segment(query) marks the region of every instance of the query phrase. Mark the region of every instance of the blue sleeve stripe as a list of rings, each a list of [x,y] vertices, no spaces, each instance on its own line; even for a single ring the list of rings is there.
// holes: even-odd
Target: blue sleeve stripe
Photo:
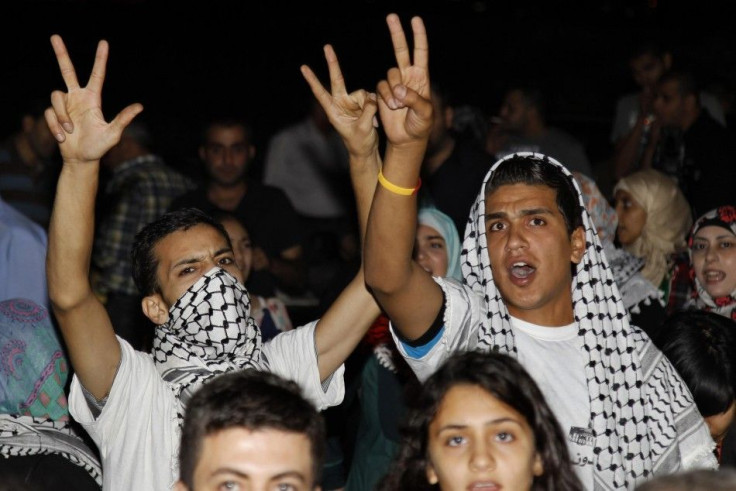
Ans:
[[[420,359],[426,355],[440,340],[444,332],[444,326],[443,326],[432,339],[425,344],[420,346],[411,346],[404,341],[400,341],[404,351],[407,355],[409,357],[413,359]]]

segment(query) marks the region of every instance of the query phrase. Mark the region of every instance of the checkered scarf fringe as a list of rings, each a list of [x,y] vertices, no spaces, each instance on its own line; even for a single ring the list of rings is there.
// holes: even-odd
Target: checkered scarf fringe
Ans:
[[[250,300],[246,289],[230,274],[219,268],[213,268],[188,289],[170,309],[168,322],[156,329],[152,352],[154,361],[163,379],[171,384],[174,394],[181,403],[177,411],[180,425],[183,420],[183,411],[187,401],[200,386],[214,376],[233,370],[258,368],[261,350],[261,334],[250,313]]]
[[[0,456],[5,458],[35,455],[49,455],[56,454],[61,456],[70,462],[82,468],[102,487],[102,481],[101,466],[95,454],[81,439],[73,430],[69,421],[55,421],[50,419],[21,415],[15,415],[1,414],[0,419]]]
[[[494,283],[488,254],[484,220],[486,185],[500,164],[515,157],[531,157],[560,168],[571,179],[579,196],[587,249],[572,281],[572,296],[575,318],[584,347],[585,371],[590,396],[591,426],[595,435],[595,462],[594,479],[596,489],[627,489],[651,476],[653,472],[676,472],[683,464],[680,453],[699,453],[700,458],[707,459],[712,446],[702,438],[704,425],[687,388],[669,363],[638,328],[629,325],[627,314],[595,229],[585,207],[578,185],[568,170],[552,158],[539,154],[524,152],[507,156],[496,163],[487,174],[482,189],[471,210],[462,250],[462,268],[465,283],[484,298],[487,312],[481,323],[478,340],[480,349],[495,350],[516,355],[515,339],[510,323],[508,311]],[[647,355],[647,373],[643,369],[643,355]]]

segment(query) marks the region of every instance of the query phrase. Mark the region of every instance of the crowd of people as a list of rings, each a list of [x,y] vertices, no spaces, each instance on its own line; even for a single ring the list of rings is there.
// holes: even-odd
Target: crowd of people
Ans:
[[[632,53],[629,66],[641,92],[620,98],[613,122],[611,159],[592,164],[576,137],[550,124],[543,93],[536,86],[510,86],[496,116],[468,121],[441,86],[430,80],[428,35],[420,17],[411,18],[411,46],[398,15],[386,17],[397,63],[376,86],[349,92],[333,46],[324,46],[330,88],[306,65],[300,69],[315,98],[307,118],[275,135],[268,148],[262,181],[248,176],[256,152],[249,123],[241,117],[221,114],[204,123],[198,152],[206,178],[200,183],[162,161],[136,102],[108,121],[101,110],[109,46],[101,40],[87,84],[82,86],[62,38],[50,38],[66,89],[51,93],[51,107],[24,115],[21,130],[0,147],[0,244],[4,245],[0,307],[0,489],[206,490],[237,489],[409,490],[504,489],[521,490],[734,489],[736,457],[736,327],[736,154],[722,107],[656,43],[645,43]],[[605,165],[616,180],[608,187],[599,166]],[[62,163],[54,168],[55,143]]]

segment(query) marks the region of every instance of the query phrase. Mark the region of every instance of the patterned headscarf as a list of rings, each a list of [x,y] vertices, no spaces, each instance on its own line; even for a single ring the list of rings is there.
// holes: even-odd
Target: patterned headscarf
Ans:
[[[68,376],[68,363],[47,310],[34,302],[24,299],[12,299],[0,302],[0,406],[0,457],[11,457],[56,454],[83,468],[101,485],[101,467],[94,453],[75,432],[71,426],[64,387]]]
[[[462,267],[465,283],[485,299],[487,311],[481,322],[478,343],[480,348],[516,354],[515,339],[506,305],[494,283],[487,247],[485,227],[485,199],[486,187],[499,166],[508,160],[522,157],[557,167],[570,179],[578,195],[585,230],[586,250],[571,282],[574,315],[584,347],[585,371],[590,398],[591,427],[595,435],[595,456],[594,480],[596,489],[617,489],[630,488],[653,473],[672,472],[693,462],[682,462],[682,453],[697,461],[705,460],[715,466],[711,452],[713,444],[688,390],[671,365],[653,345],[642,331],[629,325],[627,314],[606,259],[601,243],[585,207],[577,184],[568,170],[555,160],[540,154],[526,152],[507,156],[492,167],[472,208],[463,244]]]
[[[646,169],[632,174],[620,180],[614,188],[614,192],[619,189],[628,192],[646,211],[646,222],[639,237],[631,244],[623,248],[629,252],[646,260],[642,275],[658,287],[671,267],[670,258],[673,253],[684,250],[686,246],[686,237],[692,223],[692,218],[689,204],[674,180],[661,172],[651,169]]]
[[[261,334],[250,314],[250,300],[247,292],[237,279],[224,270],[216,267],[206,273],[185,292],[169,310],[169,321],[157,327],[153,344],[153,359],[163,379],[174,384],[175,394],[184,405],[195,391],[207,380],[219,374],[235,369],[258,368],[261,348]]]
[[[722,297],[713,298],[705,289],[695,275],[691,265],[691,275],[695,288],[693,293],[693,297],[689,305],[700,310],[711,311],[732,319],[736,321],[736,289],[729,295]],[[692,266],[692,250],[693,240],[698,231],[704,227],[709,226],[716,226],[724,229],[736,236],[736,207],[732,206],[724,206],[711,210],[700,217],[695,223],[690,234],[688,242],[690,257]],[[736,270],[728,273],[736,276]]]
[[[451,218],[436,208],[432,207],[422,207],[418,213],[418,224],[427,226],[433,228],[444,238],[446,245],[448,268],[445,277],[452,278],[460,281],[462,278],[462,272],[460,266],[460,241],[457,229]]]

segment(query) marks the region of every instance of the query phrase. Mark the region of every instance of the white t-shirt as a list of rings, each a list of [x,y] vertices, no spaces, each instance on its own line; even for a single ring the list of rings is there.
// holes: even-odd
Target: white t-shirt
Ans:
[[[536,382],[560,425],[565,436],[574,468],[585,489],[593,489],[594,434],[590,426],[590,403],[583,354],[583,344],[576,324],[559,327],[549,327],[532,324],[510,316],[512,330],[514,331],[519,361]]]
[[[107,400],[96,420],[84,396],[82,387],[77,377],[73,378],[69,399],[70,414],[84,427],[100,450],[103,472],[103,489],[127,491],[170,490],[178,477],[178,454],[180,435],[177,416],[180,401],[175,397],[170,384],[161,378],[150,354],[134,350],[125,340],[118,338],[121,349],[121,361]],[[263,345],[261,363],[262,368],[299,384],[305,396],[320,410],[340,403],[344,397],[343,365],[334,373],[325,392],[321,386],[314,342],[315,321],[305,326],[279,335]]]

